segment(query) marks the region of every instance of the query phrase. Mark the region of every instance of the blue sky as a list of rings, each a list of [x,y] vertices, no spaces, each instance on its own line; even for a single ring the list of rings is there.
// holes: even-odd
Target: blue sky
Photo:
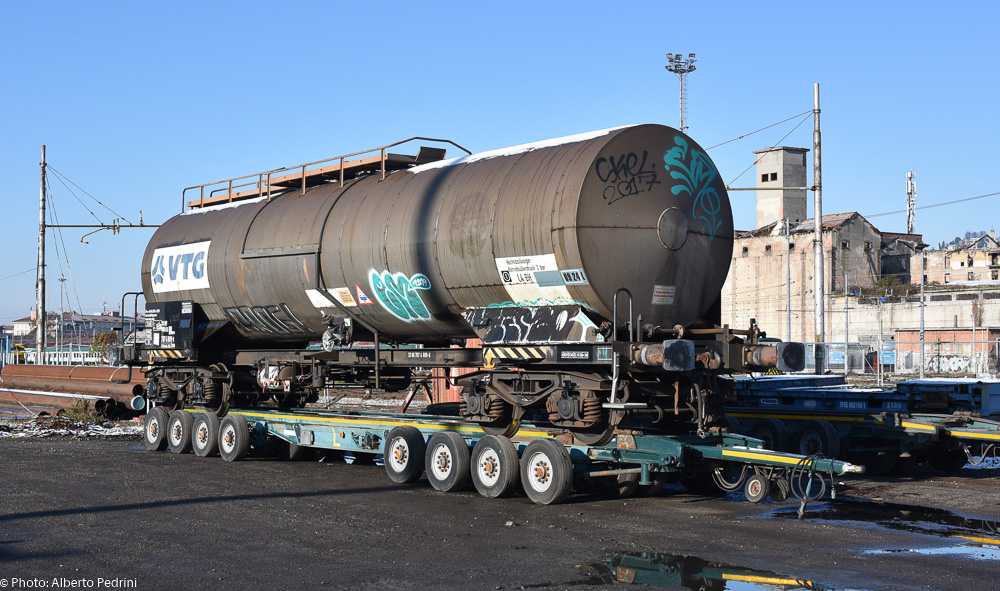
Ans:
[[[158,223],[179,212],[183,187],[373,147],[416,135],[450,138],[475,152],[632,123],[677,124],[677,78],[664,70],[666,52],[697,53],[697,70],[689,76],[688,133],[706,148],[812,109],[814,82],[822,93],[824,213],[855,211],[868,215],[905,209],[905,174],[914,169],[920,206],[1000,192],[997,175],[998,16],[995,3],[869,2],[516,2],[490,3],[188,2],[95,2],[12,2],[5,5],[0,54],[4,81],[0,88],[0,166],[6,254],[0,261],[0,323],[26,316],[34,303],[40,145],[47,144],[48,164],[128,220]],[[86,230],[61,231],[72,274],[66,306],[88,313],[118,307],[122,292],[138,290],[141,256],[152,230],[101,232],[79,242]],[[1000,196],[917,212],[917,229],[930,244],[997,224]],[[728,183],[753,163],[753,151],[777,144],[811,147],[811,120],[782,140],[794,121],[709,151]],[[93,218],[59,181],[49,178],[60,223],[93,223]],[[749,230],[754,224],[754,192],[733,192],[736,228]],[[51,229],[48,247],[48,309],[59,309],[59,267]],[[905,231],[905,213],[870,218],[882,230]],[[105,223],[116,217],[76,192]],[[754,175],[749,171],[733,184],[750,187]]]

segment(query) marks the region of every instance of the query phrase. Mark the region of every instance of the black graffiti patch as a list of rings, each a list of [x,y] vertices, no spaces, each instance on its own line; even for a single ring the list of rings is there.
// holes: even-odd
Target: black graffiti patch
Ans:
[[[284,302],[276,305],[227,307],[224,311],[228,319],[239,329],[244,332],[252,332],[279,335],[302,334],[311,334],[310,330],[300,321],[296,317]]]

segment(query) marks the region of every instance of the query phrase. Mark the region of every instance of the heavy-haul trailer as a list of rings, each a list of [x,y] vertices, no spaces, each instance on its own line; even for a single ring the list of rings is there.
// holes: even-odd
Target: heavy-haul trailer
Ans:
[[[818,452],[830,457],[846,458],[866,466],[870,475],[883,474],[924,459],[937,469],[948,472],[956,471],[970,462],[979,463],[989,457],[995,457],[1000,439],[1000,381],[963,378],[914,380],[899,383],[893,388],[850,386],[842,376],[781,375],[777,376],[741,377],[723,381],[728,389],[727,415],[739,421],[736,430],[764,440],[767,448],[805,454]]]
[[[676,435],[621,429],[607,445],[581,445],[568,431],[527,423],[513,436],[489,435],[473,422],[447,416],[316,409],[231,409],[221,420],[213,412],[172,411],[160,406],[153,408],[144,418],[144,441],[147,448],[181,453],[192,451],[202,457],[218,454],[228,461],[242,460],[252,448],[265,449],[278,442],[288,456],[295,457],[308,448],[374,455],[381,454],[387,474],[397,484],[418,481],[425,472],[432,487],[445,492],[460,490],[471,482],[485,498],[511,495],[520,484],[528,498],[539,504],[562,503],[581,480],[609,480],[624,497],[640,486],[659,489],[668,481],[678,480],[694,490],[707,490],[710,485],[733,491],[741,487],[748,500],[759,503],[769,496],[780,501],[792,496],[804,501],[821,497],[827,487],[824,477],[863,472],[863,467],[817,456],[807,457],[763,449],[760,441],[744,436],[724,433]]]

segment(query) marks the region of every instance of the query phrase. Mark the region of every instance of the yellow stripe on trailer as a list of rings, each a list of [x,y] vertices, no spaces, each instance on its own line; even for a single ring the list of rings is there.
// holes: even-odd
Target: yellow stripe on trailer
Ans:
[[[469,433],[485,433],[479,426],[471,425],[439,425],[419,422],[407,421],[379,420],[368,420],[362,417],[348,419],[337,417],[326,417],[310,415],[302,415],[267,413],[238,410],[233,410],[229,414],[236,414],[251,418],[266,420],[285,420],[304,421],[344,426],[357,426],[359,423],[368,426],[388,427],[405,426],[411,426],[428,430],[441,431],[455,431]],[[552,439],[555,435],[544,431],[521,429],[514,436],[548,437]]]
[[[775,455],[757,452],[748,452],[723,449],[722,452],[722,457],[730,457],[751,460],[758,460],[778,463],[790,465],[798,465],[802,458],[789,458],[782,455]]]
[[[936,432],[938,428],[933,425],[928,425],[920,423],[916,423],[907,421],[903,421],[901,424],[902,428],[932,433]]]
[[[495,360],[534,361],[547,359],[547,347],[487,347],[483,357],[491,361]]]
[[[1000,433],[984,433],[972,432],[957,430],[947,430],[948,434],[957,438],[967,438],[1000,441]]]
[[[956,535],[952,537],[969,540],[978,543],[1000,545],[1000,540],[996,539],[988,538],[973,537],[969,536]]]

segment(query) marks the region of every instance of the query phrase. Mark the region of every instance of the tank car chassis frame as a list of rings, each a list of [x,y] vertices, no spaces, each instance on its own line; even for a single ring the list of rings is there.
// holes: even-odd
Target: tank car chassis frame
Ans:
[[[426,472],[428,481],[436,489],[447,493],[465,488],[470,480],[484,497],[510,496],[520,483],[529,499],[542,505],[565,501],[575,485],[589,481],[617,487],[621,495],[631,494],[641,485],[658,491],[666,482],[679,480],[695,492],[709,492],[713,481],[724,490],[743,490],[748,500],[758,503],[769,496],[781,502],[792,495],[804,502],[822,497],[832,475],[863,472],[862,467],[835,460],[764,450],[761,441],[737,434],[667,435],[620,429],[607,445],[576,444],[568,431],[525,423],[512,438],[487,434],[475,423],[445,416],[339,410],[293,409],[230,409],[222,419],[212,412],[176,410],[168,414],[163,406],[153,408],[144,418],[144,441],[148,450],[192,451],[202,456],[218,453],[227,461],[243,460],[252,450],[278,449],[279,455],[293,459],[309,448],[381,456],[390,479],[398,483],[414,483]],[[217,445],[204,439],[214,433]]]

